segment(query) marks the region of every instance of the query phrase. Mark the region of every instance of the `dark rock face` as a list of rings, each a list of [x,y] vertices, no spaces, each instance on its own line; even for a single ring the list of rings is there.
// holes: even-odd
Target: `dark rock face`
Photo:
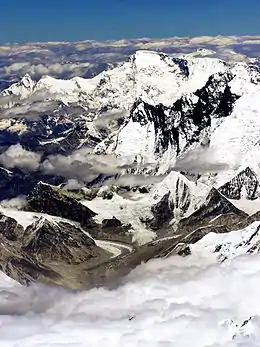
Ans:
[[[184,76],[189,77],[190,73],[188,65],[188,61],[186,59],[174,58],[173,57],[173,62],[178,65]]]
[[[165,223],[171,220],[174,216],[173,211],[173,207],[170,201],[169,202],[170,192],[166,194],[165,194],[159,202],[152,206],[151,210],[154,216],[152,220],[152,221],[149,222],[150,227],[155,230],[157,230],[165,225]]]
[[[260,211],[257,212],[251,215],[246,218],[245,218],[241,221],[240,222],[237,226],[236,230],[242,229],[255,222],[256,221],[260,221]]]
[[[26,195],[30,193],[40,180],[42,180],[47,183],[55,185],[58,185],[64,181],[64,177],[49,175],[44,175],[38,172],[25,173],[17,169],[9,170],[3,169],[5,168],[0,167],[0,192],[1,200],[13,198],[20,195]]]
[[[200,132],[206,127],[210,126],[210,120],[206,115],[206,118],[203,109],[204,102],[199,102],[197,106],[191,100],[186,97],[183,97],[175,102],[173,106],[169,109],[161,104],[155,106],[139,101],[134,104],[131,112],[131,116],[134,121],[144,125],[149,122],[153,123],[156,135],[155,153],[162,153],[166,151],[169,146],[174,146],[176,149],[176,153],[179,154],[181,150],[180,143],[180,138],[185,138],[188,144],[199,141]],[[140,111],[140,104],[142,104],[142,109],[145,111]]]
[[[105,228],[115,228],[122,227],[122,224],[120,220],[119,220],[115,217],[111,218],[113,219],[104,219],[102,222],[102,227]]]
[[[192,193],[184,178],[180,173],[177,178],[172,177],[171,187],[169,187],[169,191],[162,196],[155,204],[151,206],[152,217],[140,218],[141,222],[147,225],[151,229],[156,231],[157,235],[163,236],[171,231],[170,221],[174,218],[181,218],[188,210],[190,206],[192,198]],[[156,200],[158,198],[155,196]]]
[[[131,112],[131,117],[133,121],[138,122],[143,125],[149,122],[153,123],[156,135],[155,153],[163,153],[170,146],[174,146],[178,155],[184,150],[188,149],[194,142],[200,142],[202,133],[210,127],[212,117],[217,118],[227,117],[231,114],[234,105],[239,96],[232,94],[228,83],[235,77],[229,73],[218,73],[210,76],[205,86],[201,89],[194,92],[194,95],[184,96],[177,100],[170,108],[160,104],[153,106],[139,100],[133,105]],[[183,149],[181,146],[181,138],[186,143]],[[194,98],[195,94],[199,99]]]
[[[102,239],[120,241],[130,243],[132,243],[132,234],[130,233],[131,225],[132,224],[126,225],[122,224],[120,220],[115,217],[114,217],[110,219],[104,219],[102,222],[101,228],[99,230],[96,235],[97,238]]]
[[[16,241],[22,235],[23,231],[24,231],[22,226],[18,224],[16,220],[12,218],[8,217],[7,217],[1,213],[0,218],[0,230],[1,234],[6,240],[11,241]]]
[[[73,198],[69,196],[64,192],[56,187],[45,184],[40,182],[29,195],[27,199],[28,203],[28,208],[32,211],[41,212],[69,219],[78,222],[82,225],[88,227],[92,226],[94,223],[92,217],[94,217],[96,214],[88,208],[83,205]]]
[[[138,187],[138,191],[143,194],[145,194],[149,193],[149,191],[147,187]]]
[[[226,219],[229,219],[233,225],[232,221],[235,220],[234,224],[237,223],[237,218],[239,222],[249,215],[235,207],[232,203],[225,198],[216,188],[212,188],[207,197],[205,203],[201,207],[188,217],[181,219],[178,226],[178,230],[193,231],[201,227],[211,225],[214,227],[227,223]],[[218,224],[216,219],[220,219]]]
[[[94,241],[81,230],[72,224],[62,221],[56,222],[54,223],[49,221],[44,218],[40,218],[38,221],[26,228],[22,241],[23,244],[22,249],[26,254],[32,254],[32,256],[36,257],[38,261],[42,263],[47,262],[62,262],[70,264],[78,264],[82,262],[90,260],[93,257],[92,250],[96,246]],[[88,252],[82,254],[82,248],[88,248]]]
[[[202,100],[204,101],[207,106],[209,113],[214,113],[214,117],[225,117],[229,116],[233,109],[234,102],[240,97],[237,95],[231,93],[231,89],[228,85],[229,81],[230,83],[234,77],[231,73],[217,73],[211,76],[210,76],[207,82],[204,87],[194,93],[196,95]]]
[[[2,245],[0,252],[0,264],[1,270],[11,277],[23,284],[27,285],[31,282],[37,281],[45,283],[51,283],[66,286],[72,288],[80,288],[80,273],[83,265],[92,266],[109,258],[109,254],[97,246],[94,240],[89,237],[78,226],[66,221],[51,221],[47,220],[43,217],[25,229],[12,218],[0,215],[0,241]]]
[[[176,184],[175,193],[174,208],[179,209],[180,212],[181,210],[182,215],[186,213],[191,203],[191,195],[190,190],[187,184],[179,177],[177,180]]]
[[[260,193],[259,180],[257,176],[253,170],[248,167],[246,169],[242,171],[232,179],[221,187],[217,189],[220,190],[218,191],[227,197],[227,198],[232,199],[240,199],[242,196],[242,190],[244,187],[246,195],[245,197],[250,200],[253,200],[260,196]]]
[[[44,213],[68,219],[79,223],[92,237],[103,240],[104,239],[119,241],[130,242],[132,241],[132,236],[129,232],[131,225],[124,225],[117,219],[115,217],[111,219],[105,219],[102,221],[102,225],[96,223],[92,218],[97,214],[76,200],[76,195],[82,198],[81,195],[73,194],[59,188],[40,182],[27,198],[28,203],[25,210]]]

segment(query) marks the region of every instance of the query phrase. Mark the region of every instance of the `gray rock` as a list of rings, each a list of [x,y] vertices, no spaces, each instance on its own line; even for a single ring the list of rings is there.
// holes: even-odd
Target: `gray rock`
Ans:
[[[76,289],[81,287],[81,277],[83,268],[92,266],[109,259],[111,255],[96,245],[95,241],[83,232],[79,225],[75,225],[71,222],[62,220],[56,221],[50,221],[42,217],[25,229],[12,218],[1,215],[0,220],[0,241],[2,246],[0,250],[0,262],[1,270],[14,279],[25,285],[35,281],[43,283],[50,283]]]
[[[260,196],[260,191],[259,180],[256,174],[251,168],[247,167],[246,169],[242,171],[228,182],[219,188],[218,187],[219,192],[226,196],[227,198],[232,199],[240,199],[242,196],[242,190],[244,187],[246,195],[246,199],[253,200]]]
[[[114,217],[110,219],[104,219],[102,222],[102,227],[105,228],[115,228],[122,227],[122,224],[120,220],[119,220],[115,217]]]
[[[27,199],[28,203],[27,209],[32,211],[45,213],[65,218],[78,222],[87,227],[94,226],[93,217],[97,214],[70,196],[65,191],[53,186],[40,182],[39,182]]]
[[[98,232],[97,236],[99,239],[103,239],[127,242],[132,244],[132,235],[130,232],[131,226],[132,228],[131,224],[127,225],[123,225],[122,222],[115,217],[108,219],[104,219],[102,222],[101,230]]]
[[[153,219],[152,220],[148,222],[149,226],[154,230],[157,230],[165,226],[165,224],[171,220],[174,216],[173,211],[173,207],[170,201],[169,202],[170,192],[168,192],[163,196],[159,202],[152,206],[151,211],[153,215]]]
[[[254,214],[247,217],[248,218],[241,219],[243,220],[239,222],[237,226],[236,230],[242,229],[246,227],[256,221],[260,221],[260,211],[259,211],[255,213]]]
[[[237,224],[244,219],[248,217],[246,213],[242,211],[237,208],[225,197],[216,189],[212,188],[207,197],[206,200],[202,206],[192,214],[189,217],[181,219],[178,225],[178,232],[184,231],[187,233],[195,230],[201,227],[209,226],[210,225],[214,227],[229,223],[232,228],[234,224]]]

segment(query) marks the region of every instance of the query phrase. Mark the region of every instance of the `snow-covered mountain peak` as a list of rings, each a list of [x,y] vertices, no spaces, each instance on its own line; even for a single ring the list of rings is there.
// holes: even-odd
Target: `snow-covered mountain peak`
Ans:
[[[140,50],[131,56],[129,60],[108,71],[104,71],[94,78],[88,79],[76,77],[69,80],[58,79],[48,76],[44,76],[37,82],[31,80],[30,76],[26,75],[20,82],[13,85],[2,93],[2,95],[14,94],[19,96],[23,99],[29,96],[34,90],[38,91],[45,89],[54,94],[65,103],[78,102],[91,109],[118,108],[130,109],[133,103],[140,98],[146,102],[155,105],[161,103],[168,106],[181,97],[183,93],[193,93],[204,86],[211,75],[226,73],[230,72],[230,66],[222,60],[205,57],[174,58],[162,53],[151,51]],[[246,78],[246,82],[251,83],[251,79],[256,80],[256,77],[251,77],[256,73],[246,69],[243,64],[239,67],[235,64],[234,68],[234,75],[243,76],[240,78]]]
[[[45,90],[49,92],[49,94],[53,94],[53,97],[61,100],[65,102],[75,102],[79,101],[78,92],[79,94],[79,87],[76,82],[75,80],[71,79],[72,80],[67,80],[57,79],[50,76],[43,76],[38,82],[35,87],[35,90],[40,91]]]
[[[257,82],[260,77],[259,70],[245,63],[229,64],[219,59],[204,57],[175,58],[158,52],[140,50],[133,55],[127,61],[90,79],[76,77],[69,80],[57,79],[46,75],[37,82],[32,81],[28,75],[21,82],[10,87],[9,92],[13,88],[24,99],[22,103],[26,104],[28,95],[28,106],[15,108],[13,114],[19,115],[23,112],[43,110],[42,104],[38,103],[37,93],[41,94],[42,100],[62,101],[69,110],[64,110],[68,116],[64,122],[64,114],[56,114],[57,118],[53,124],[62,120],[62,131],[52,130],[45,131],[48,138],[40,139],[40,145],[53,140],[49,135],[59,133],[59,141],[63,141],[75,120],[70,114],[82,115],[81,120],[85,127],[80,136],[85,137],[87,132],[94,140],[96,152],[109,153],[128,157],[134,161],[136,157],[143,158],[142,163],[153,163],[153,168],[149,167],[141,171],[164,174],[175,165],[176,158],[199,146],[206,137],[220,162],[235,165],[241,149],[244,157],[250,152],[257,141],[258,127],[258,108],[254,101],[259,93],[259,86]],[[50,114],[53,110],[57,110],[57,104],[45,105],[44,112]],[[111,120],[115,120],[112,130],[105,127]],[[86,141],[82,139],[76,144],[79,146]],[[42,131],[42,127],[46,128],[45,122],[38,127]],[[102,127],[106,129],[104,133],[100,131]],[[92,119],[99,121],[90,124]],[[245,126],[249,130],[244,134]],[[104,125],[101,121],[104,116]],[[247,112],[251,113],[246,117]]]
[[[138,50],[135,54],[131,56],[130,61],[136,65],[134,66],[137,70],[146,69],[151,69],[158,70],[169,69],[169,67],[175,67],[176,71],[180,69],[177,63],[177,59],[175,59],[175,60],[166,54],[153,51]]]
[[[131,60],[136,62],[136,65],[140,66],[138,67],[145,66],[143,67],[151,66],[155,66],[162,65],[163,62],[162,57],[159,53],[155,51],[145,50],[137,50],[136,53],[131,56]]]
[[[22,86],[23,85],[26,88],[30,88],[32,89],[35,83],[29,74],[25,74],[23,78],[22,78],[20,82]]]
[[[25,98],[31,95],[31,94],[34,90],[36,83],[37,82],[33,80],[29,74],[27,74],[23,76],[23,78],[18,82],[13,84],[8,88],[4,90],[4,91],[0,94],[5,96],[8,95],[13,95],[17,96],[21,98]]]

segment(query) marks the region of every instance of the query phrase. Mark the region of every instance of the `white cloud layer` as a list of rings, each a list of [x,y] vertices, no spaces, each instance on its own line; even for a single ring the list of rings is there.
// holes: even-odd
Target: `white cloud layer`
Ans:
[[[21,195],[14,198],[7,200],[2,200],[0,204],[1,204],[1,206],[5,208],[20,209],[24,208],[27,204],[26,196],[22,195]]]
[[[44,173],[51,174],[61,175],[69,179],[73,179],[79,181],[89,181],[95,178],[99,174],[114,175],[120,172],[124,169],[128,167],[126,160],[127,159],[119,158],[113,155],[94,154],[90,148],[83,148],[73,152],[72,154],[67,156],[57,155],[53,155],[48,157],[41,165],[41,169]]]
[[[19,144],[15,145],[13,145],[8,148],[5,152],[0,155],[0,163],[6,168],[18,168],[25,172],[30,171],[36,171],[39,167],[41,156],[40,154],[28,151],[25,149]]]
[[[80,74],[91,64],[87,63],[65,63],[63,64],[59,63],[55,63],[46,65],[42,63],[36,64],[31,64],[28,62],[16,62],[8,66],[4,67],[4,73],[9,74],[13,73],[18,74],[22,76],[28,73],[33,76],[55,75],[60,75],[65,72],[68,73],[73,73],[73,75],[77,76],[77,74]]]
[[[155,176],[150,175],[150,176],[142,174],[125,174],[116,179],[110,179],[106,181],[106,185],[125,186],[137,186],[155,184],[160,182],[167,176],[163,175],[159,175]]]
[[[181,157],[177,158],[176,162],[173,169],[179,171],[186,171],[192,173],[198,174],[211,173],[215,173],[227,170],[233,165],[233,166],[237,164],[237,161],[232,163],[227,161],[220,160],[218,153],[214,148],[202,147],[198,147],[182,155]]]
[[[139,267],[115,290],[95,289],[84,292],[72,292],[57,288],[35,285],[28,288],[20,286],[3,275],[0,276],[0,322],[1,346],[8,347],[87,347],[131,347],[135,346],[146,347],[260,347],[260,305],[259,301],[260,269],[260,254],[236,257],[229,265],[221,266],[211,261],[206,254],[194,246],[192,256],[186,258],[174,257],[163,260],[155,260]],[[244,321],[254,316],[247,326],[241,327]]]
[[[177,37],[157,39],[147,38],[143,38],[127,40],[107,41],[99,41],[63,42],[34,43],[10,45],[0,45],[0,54],[2,65],[0,72],[0,76],[22,76],[27,73],[37,78],[45,75],[49,75],[57,77],[65,77],[82,76],[86,74],[92,76],[101,71],[106,67],[101,65],[105,63],[113,64],[124,61],[129,55],[140,49],[156,50],[171,54],[178,54],[194,52],[198,48],[208,49],[215,52],[217,57],[223,58],[232,61],[242,61],[247,59],[244,53],[251,57],[258,57],[260,50],[260,36],[219,36],[215,37],[205,36],[203,37]]]

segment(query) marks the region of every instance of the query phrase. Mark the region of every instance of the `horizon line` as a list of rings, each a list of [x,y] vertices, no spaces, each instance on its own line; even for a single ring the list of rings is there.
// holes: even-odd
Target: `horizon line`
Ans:
[[[97,40],[93,39],[73,40],[65,40],[51,41],[47,40],[47,41],[42,40],[38,41],[20,41],[0,42],[0,46],[14,45],[18,45],[39,44],[59,44],[82,43],[95,43],[93,42],[103,43],[129,41],[137,41],[148,40],[161,41],[165,40],[165,41],[174,39],[179,40],[189,39],[202,38],[214,39],[219,38],[228,38],[232,39],[241,38],[255,38],[260,40],[260,35],[253,35],[246,34],[242,35],[211,35],[189,36],[175,36],[153,37],[141,37],[121,38],[115,39]]]

